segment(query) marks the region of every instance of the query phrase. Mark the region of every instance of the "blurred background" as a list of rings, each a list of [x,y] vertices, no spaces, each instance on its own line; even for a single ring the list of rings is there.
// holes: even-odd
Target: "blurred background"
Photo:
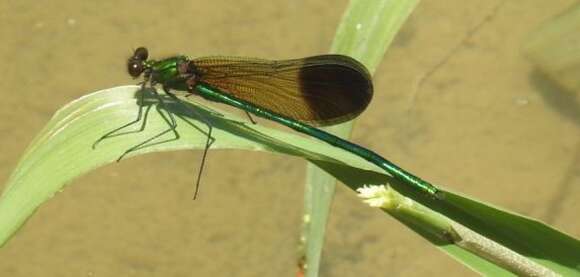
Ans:
[[[423,1],[408,19],[374,75],[375,97],[368,110],[359,118],[351,140],[372,149],[414,173],[447,188],[543,221],[579,238],[580,226],[576,213],[580,208],[580,101],[570,101],[540,78],[520,50],[525,39],[539,24],[564,11],[578,1],[506,0]],[[44,205],[0,251],[0,276],[295,276],[303,197],[304,161],[293,157],[246,151],[221,150],[209,152],[198,200],[191,200],[201,151],[185,151],[144,155],[100,168],[78,179]],[[126,74],[126,60],[136,46],[147,46],[153,58],[182,53],[193,57],[211,55],[235,55],[278,59],[293,58],[327,53],[347,0],[324,1],[316,0],[282,1],[243,0],[233,1],[52,1],[50,5],[28,0],[0,2],[0,51],[1,69],[0,133],[0,187],[6,182],[28,144],[60,107],[85,94],[110,87],[136,83]],[[322,276],[416,276],[435,275],[458,276],[475,275],[395,220],[363,205],[352,191],[338,185],[329,225],[322,265]]]

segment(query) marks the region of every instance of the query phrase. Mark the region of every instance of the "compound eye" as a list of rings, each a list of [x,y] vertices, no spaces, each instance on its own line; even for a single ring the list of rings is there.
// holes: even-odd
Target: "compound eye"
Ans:
[[[134,78],[136,78],[140,76],[144,70],[143,62],[140,60],[135,60],[131,59],[128,63],[128,73]]]
[[[140,47],[136,49],[134,53],[133,58],[144,61],[147,60],[148,56],[148,50],[144,47]]]

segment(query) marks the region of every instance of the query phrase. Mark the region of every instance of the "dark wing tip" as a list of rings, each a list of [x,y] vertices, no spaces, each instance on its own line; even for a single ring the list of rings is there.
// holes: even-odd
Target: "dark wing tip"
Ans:
[[[306,120],[313,124],[321,126],[341,123],[352,119],[361,114],[368,106],[372,98],[373,92],[373,86],[371,77],[365,66],[356,60],[350,57],[342,55],[323,55],[307,58],[305,59],[305,63],[300,73],[300,79],[302,92],[316,116],[311,120]]]

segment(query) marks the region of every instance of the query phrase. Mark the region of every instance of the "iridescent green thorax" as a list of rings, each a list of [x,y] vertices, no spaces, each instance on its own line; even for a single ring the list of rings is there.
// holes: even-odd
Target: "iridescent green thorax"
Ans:
[[[180,80],[178,68],[180,64],[189,61],[185,56],[176,56],[157,61],[153,60],[149,60],[145,62],[145,66],[151,69],[152,74],[151,77],[153,81],[158,83],[165,84],[170,84]]]

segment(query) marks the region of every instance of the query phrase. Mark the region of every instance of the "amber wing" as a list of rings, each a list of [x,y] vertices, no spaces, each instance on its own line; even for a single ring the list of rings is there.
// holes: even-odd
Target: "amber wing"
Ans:
[[[335,124],[347,121],[359,115],[368,105],[372,97],[373,91],[371,78],[365,67],[357,61],[347,56],[337,55],[323,55],[300,59],[275,61],[250,58],[230,57],[205,57],[192,60],[197,69],[199,76],[199,81],[206,83],[236,97],[290,118],[319,126]]]

